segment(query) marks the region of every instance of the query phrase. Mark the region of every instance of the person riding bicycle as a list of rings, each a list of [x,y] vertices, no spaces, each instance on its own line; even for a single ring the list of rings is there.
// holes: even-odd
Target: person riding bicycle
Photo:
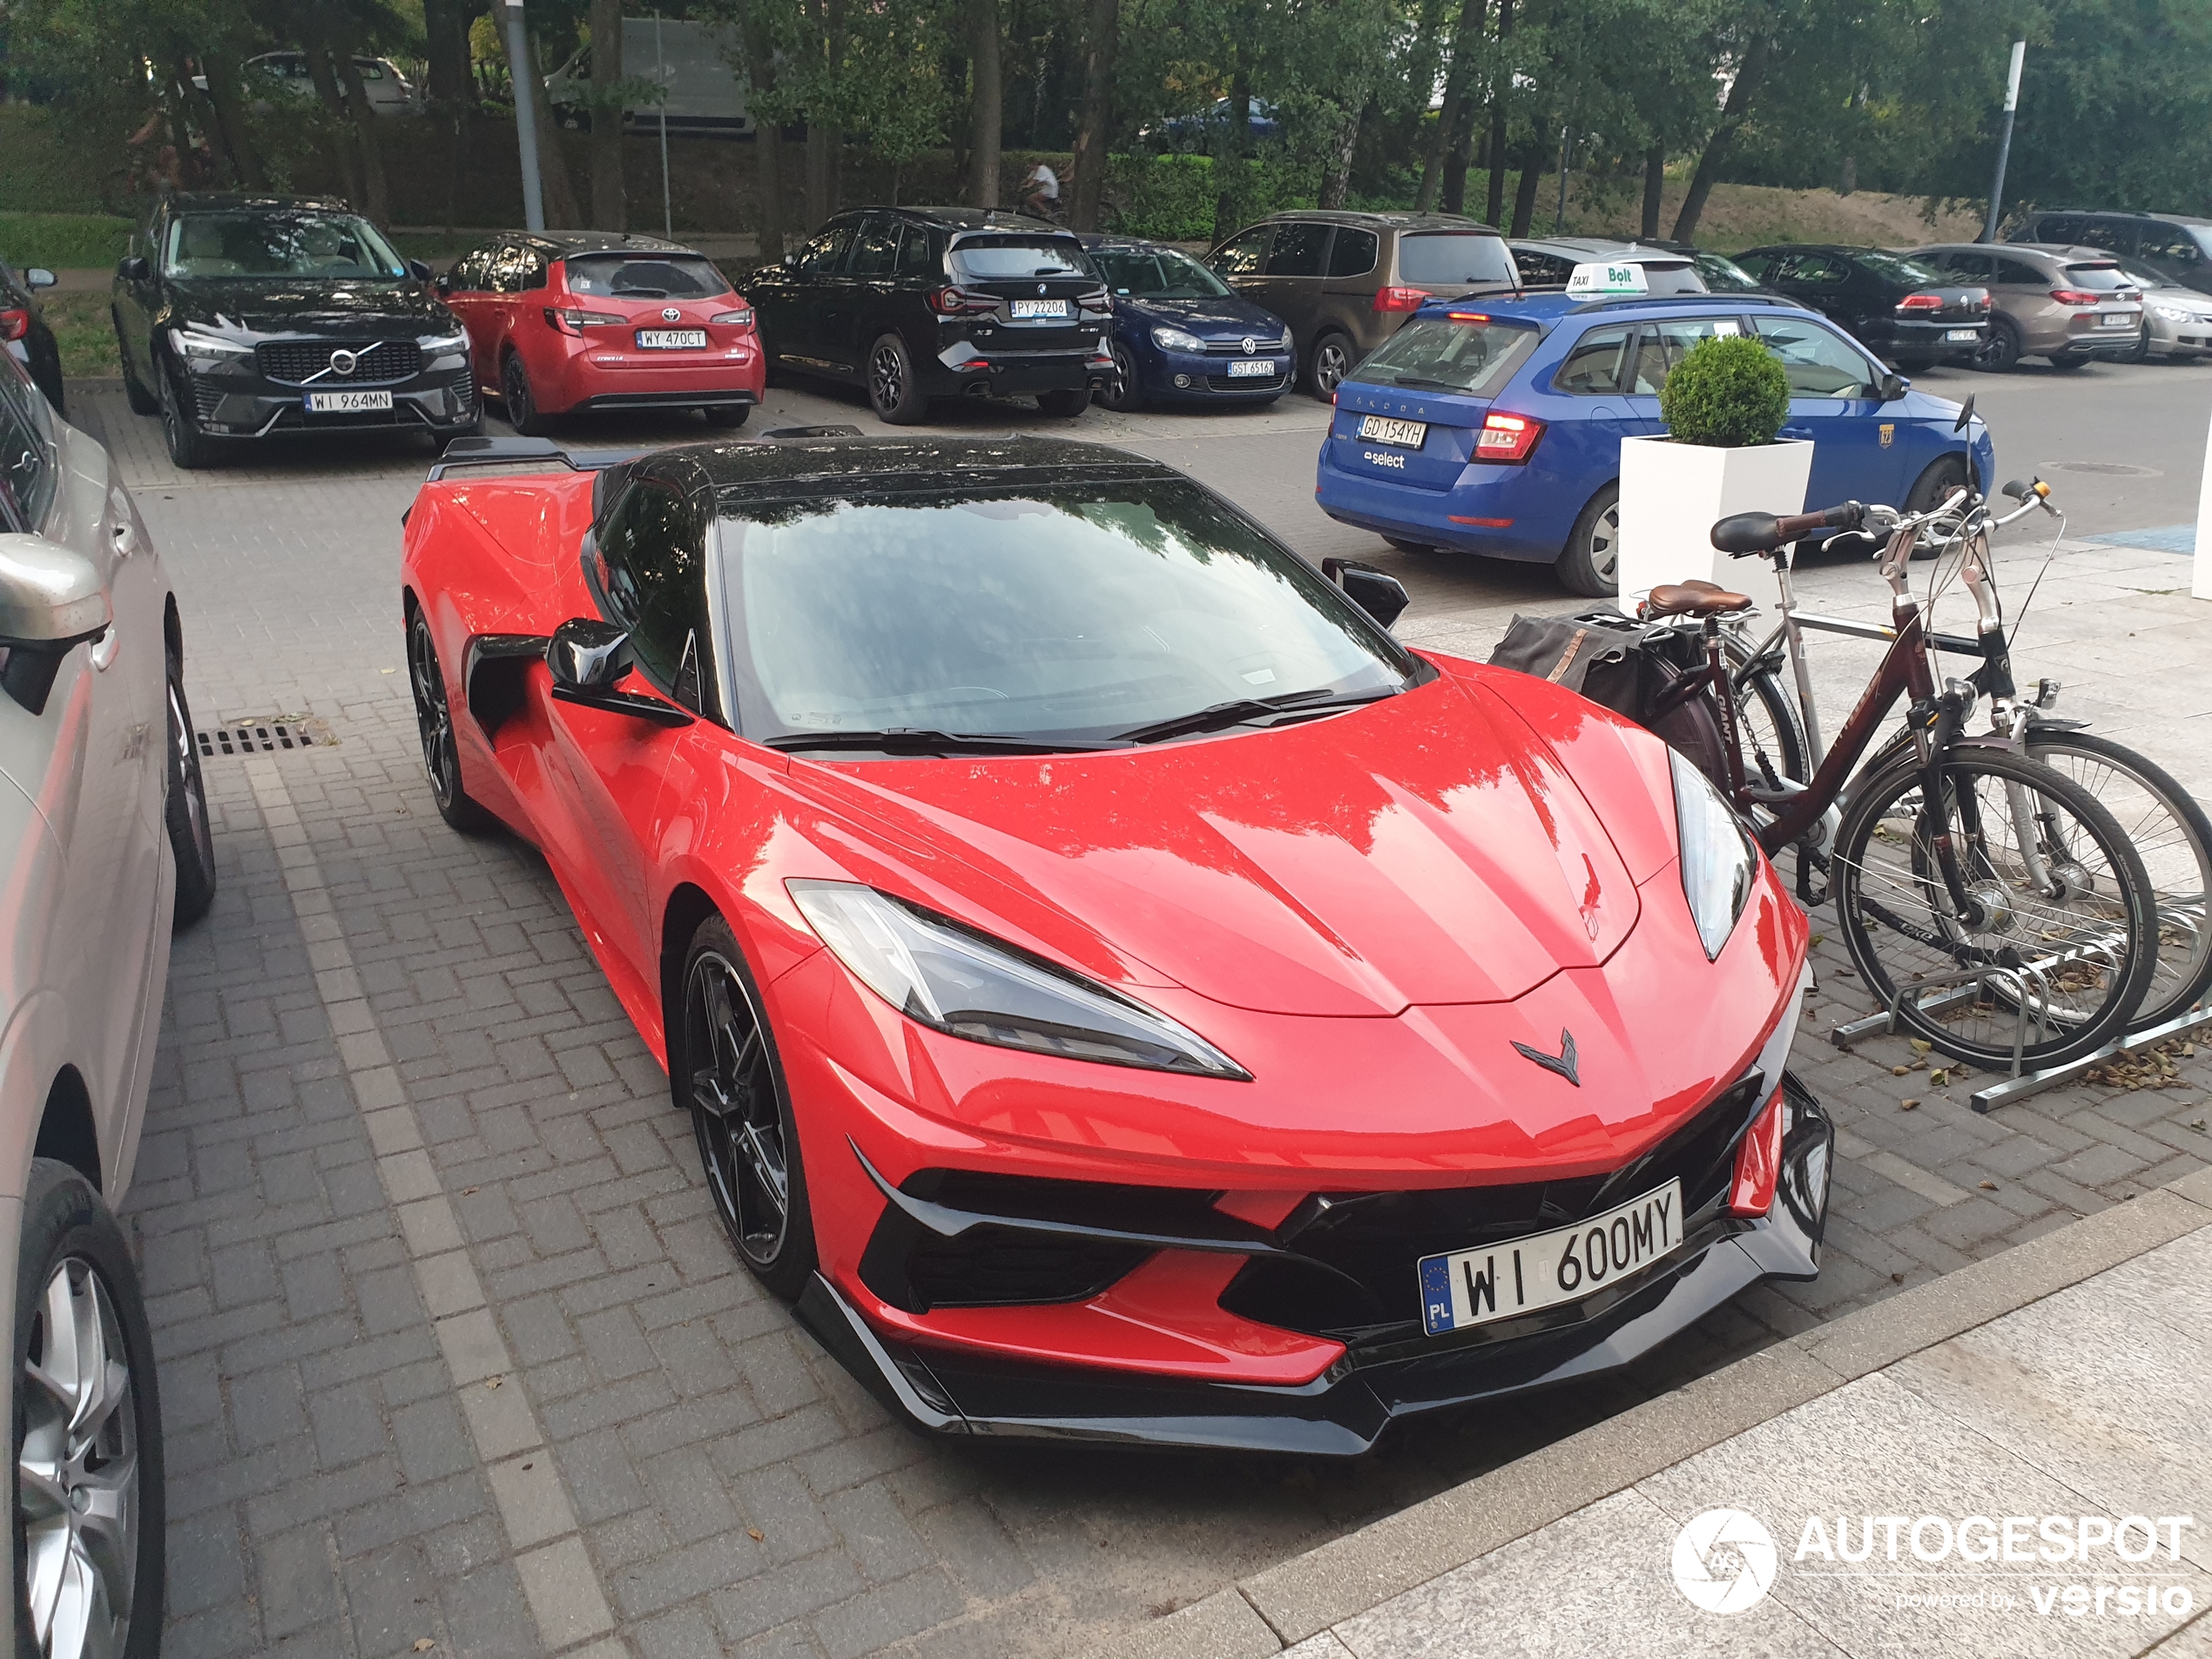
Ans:
[[[1034,164],[1022,184],[1025,194],[1024,211],[1035,217],[1048,219],[1055,217],[1059,201],[1060,187],[1056,174],[1041,160]]]

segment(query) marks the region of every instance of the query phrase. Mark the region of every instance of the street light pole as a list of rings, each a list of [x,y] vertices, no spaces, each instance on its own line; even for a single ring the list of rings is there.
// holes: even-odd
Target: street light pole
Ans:
[[[533,72],[524,19],[523,0],[502,0],[516,122],[526,226],[534,233],[544,230],[542,186],[535,124]]]
[[[2000,138],[1985,229],[1980,239],[1984,243],[1993,242],[1996,238],[2027,43],[2023,40],[2013,43]]]

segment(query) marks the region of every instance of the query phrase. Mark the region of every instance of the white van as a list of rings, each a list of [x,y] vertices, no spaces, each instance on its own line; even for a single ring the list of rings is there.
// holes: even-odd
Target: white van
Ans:
[[[664,113],[671,134],[751,135],[756,128],[746,111],[747,83],[732,64],[742,56],[740,37],[734,29],[681,21],[629,17],[623,21],[624,80],[658,84],[667,89],[664,102],[631,102],[623,110],[625,130],[658,133]],[[590,49],[587,44],[546,79],[549,102],[563,126],[580,127],[590,125]]]

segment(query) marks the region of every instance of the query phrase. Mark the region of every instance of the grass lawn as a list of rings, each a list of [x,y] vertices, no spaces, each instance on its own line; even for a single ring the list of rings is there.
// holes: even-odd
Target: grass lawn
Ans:
[[[39,300],[41,312],[57,338],[64,381],[118,376],[121,372],[109,309],[109,296],[104,293],[45,293]]]
[[[104,214],[46,213],[0,212],[0,254],[19,270],[35,266],[53,269],[112,266],[125,253],[132,225],[125,219]]]

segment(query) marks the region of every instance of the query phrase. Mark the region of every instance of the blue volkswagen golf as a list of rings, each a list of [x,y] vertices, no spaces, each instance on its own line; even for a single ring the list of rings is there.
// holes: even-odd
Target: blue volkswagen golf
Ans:
[[[1440,549],[1553,565],[1570,592],[1595,597],[1615,592],[1620,440],[1664,432],[1657,394],[1670,368],[1701,341],[1716,334],[1755,334],[1781,358],[1793,390],[1784,435],[1815,441],[1808,508],[1855,499],[1922,509],[1967,478],[1965,442],[1953,432],[1959,405],[1918,391],[1824,318],[1793,305],[1735,294],[1587,300],[1548,293],[1427,303],[1343,381],[1318,465],[1318,502],[1332,519],[1372,530],[1399,549]],[[1994,479],[1993,445],[1978,418],[1967,435],[1985,488]]]
[[[1271,402],[1288,388],[1296,367],[1291,333],[1280,318],[1238,295],[1210,270],[1172,246],[1134,239],[1088,235],[1080,239],[1112,292],[1114,312],[1112,352],[1118,373],[1099,400],[1117,411],[1136,411],[1150,401],[1249,404]]]

